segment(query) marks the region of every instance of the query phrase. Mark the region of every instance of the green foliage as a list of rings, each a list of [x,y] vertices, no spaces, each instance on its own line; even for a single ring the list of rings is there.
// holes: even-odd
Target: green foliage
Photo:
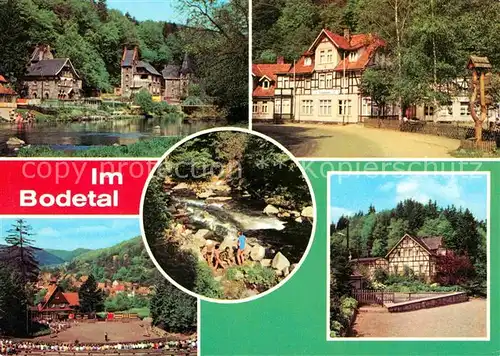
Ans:
[[[109,297],[105,300],[104,305],[104,310],[111,312],[115,312],[119,311],[122,312],[127,311],[133,309],[147,309],[149,306],[149,300],[147,297],[139,296],[133,296],[129,297],[126,293],[119,293],[114,297]]]
[[[267,290],[271,288],[277,284],[278,280],[275,272],[272,268],[263,267],[260,263],[252,266],[248,265],[240,266],[234,266],[227,269],[226,276],[227,280],[236,280],[237,271],[240,271],[243,275],[243,279],[246,283],[253,284],[257,289],[262,290]]]
[[[154,295],[151,300],[150,307],[154,325],[158,326],[168,332],[177,333],[184,333],[195,332],[197,328],[197,299],[184,293],[165,280],[157,281]]]
[[[110,146],[94,147],[87,150],[66,151],[54,150],[47,146],[31,146],[23,147],[19,150],[18,155],[20,157],[101,157],[160,157],[173,145],[181,139],[181,137],[172,136],[174,137],[165,137],[142,140],[127,146]]]
[[[78,292],[80,304],[80,310],[84,313],[93,313],[102,311],[104,307],[104,301],[103,292],[97,287],[97,283],[93,275],[91,273],[85,282],[81,286]]]
[[[0,333],[8,335],[19,336],[26,336],[27,332],[26,327],[26,315],[28,300],[27,290],[20,275],[8,265],[2,261],[0,264]]]
[[[377,282],[382,283],[386,283],[388,276],[388,275],[387,271],[383,268],[376,268],[374,272],[374,280]]]
[[[193,291],[199,294],[210,298],[219,299],[223,297],[222,289],[221,288],[220,283],[216,281],[213,277],[212,272],[210,268],[206,263],[202,262],[198,262],[197,266],[195,282]]]

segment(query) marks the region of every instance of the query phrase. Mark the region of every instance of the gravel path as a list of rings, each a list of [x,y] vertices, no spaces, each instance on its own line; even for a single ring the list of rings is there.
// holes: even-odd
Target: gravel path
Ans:
[[[395,313],[383,313],[373,310],[361,311],[357,316],[354,326],[354,330],[357,337],[438,337],[442,338],[447,337],[487,337],[486,330],[487,320],[486,316],[487,300],[483,299],[473,299],[468,302],[428,309],[419,310],[411,312]]]
[[[349,125],[345,126],[337,125],[311,124],[288,124],[280,125],[255,123],[252,128],[277,140],[298,157],[377,157],[410,158],[414,157],[423,158],[445,158],[452,157],[449,153],[459,147],[461,141],[444,137],[370,128],[366,128],[361,125]]]

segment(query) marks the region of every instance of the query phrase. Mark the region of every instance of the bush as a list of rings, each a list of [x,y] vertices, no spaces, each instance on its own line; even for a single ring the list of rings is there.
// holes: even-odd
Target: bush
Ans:
[[[216,281],[213,277],[212,272],[210,268],[207,264],[203,262],[199,262],[197,266],[196,276],[195,281],[194,292],[207,297],[217,299],[222,298],[223,294],[221,288],[220,283]]]
[[[250,266],[243,266],[242,270],[245,276],[245,280],[249,283],[254,284],[259,288],[264,289],[269,289],[277,284],[277,278],[276,274],[273,269],[267,267],[263,267],[261,264],[257,264],[252,267]]]
[[[383,268],[376,268],[374,272],[374,280],[377,282],[381,283],[385,283],[388,277],[388,272]]]

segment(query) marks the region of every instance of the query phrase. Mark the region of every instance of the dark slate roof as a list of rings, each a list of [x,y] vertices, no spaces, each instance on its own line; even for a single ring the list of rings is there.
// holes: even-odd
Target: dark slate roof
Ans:
[[[170,64],[166,66],[165,67],[162,71],[163,78],[166,79],[175,78],[179,78],[180,74],[181,66],[179,65]]]
[[[192,73],[193,71],[193,64],[191,59],[189,55],[186,53],[184,57],[183,62],[181,68],[181,73],[184,74]]]
[[[72,66],[68,58],[60,58],[58,59],[43,60],[35,63],[32,63],[28,69],[26,76],[30,77],[30,76],[34,77],[45,76],[55,76],[60,72],[67,62]],[[78,75],[75,70],[75,74]]]
[[[137,63],[137,67],[140,68],[142,67],[143,68],[151,74],[161,76],[161,74],[149,63],[144,61],[140,61]]]
[[[122,61],[122,66],[132,66],[132,63],[134,58],[134,54],[135,50],[134,49],[130,50],[125,48]]]
[[[431,251],[436,250],[439,248],[443,247],[443,237],[439,236],[435,237],[422,237],[418,239]]]
[[[487,57],[471,56],[470,55],[469,62],[469,67],[474,66],[472,67],[479,68],[484,68],[488,69],[492,68],[492,66],[489,61]]]

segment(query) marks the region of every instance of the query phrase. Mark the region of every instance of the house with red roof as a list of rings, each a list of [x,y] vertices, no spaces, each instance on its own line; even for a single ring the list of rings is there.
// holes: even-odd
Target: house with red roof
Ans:
[[[11,111],[17,108],[16,97],[17,99],[17,93],[12,89],[8,86],[8,82],[4,76],[0,75],[0,117],[7,119],[9,119]]]
[[[291,66],[292,65],[284,63],[283,57],[279,57],[276,64],[252,64],[253,89],[252,96],[253,105],[252,116],[254,120],[271,120],[274,116],[274,109],[275,105],[274,98],[274,93],[277,81],[277,73],[288,72]]]
[[[274,116],[275,120],[313,121],[339,123],[356,123],[362,121],[363,116],[371,116],[377,113],[377,109],[371,99],[360,92],[359,85],[363,71],[377,63],[383,56],[382,50],[385,46],[385,42],[373,34],[352,34],[346,29],[343,36],[323,28],[311,45],[295,63],[287,71],[285,67],[276,74],[276,82],[274,90]]]
[[[80,307],[78,292],[65,292],[60,286],[55,283],[51,283],[48,288],[43,300],[35,307],[31,309],[32,316],[36,318],[61,320],[62,319],[67,319],[70,314],[74,314]]]

